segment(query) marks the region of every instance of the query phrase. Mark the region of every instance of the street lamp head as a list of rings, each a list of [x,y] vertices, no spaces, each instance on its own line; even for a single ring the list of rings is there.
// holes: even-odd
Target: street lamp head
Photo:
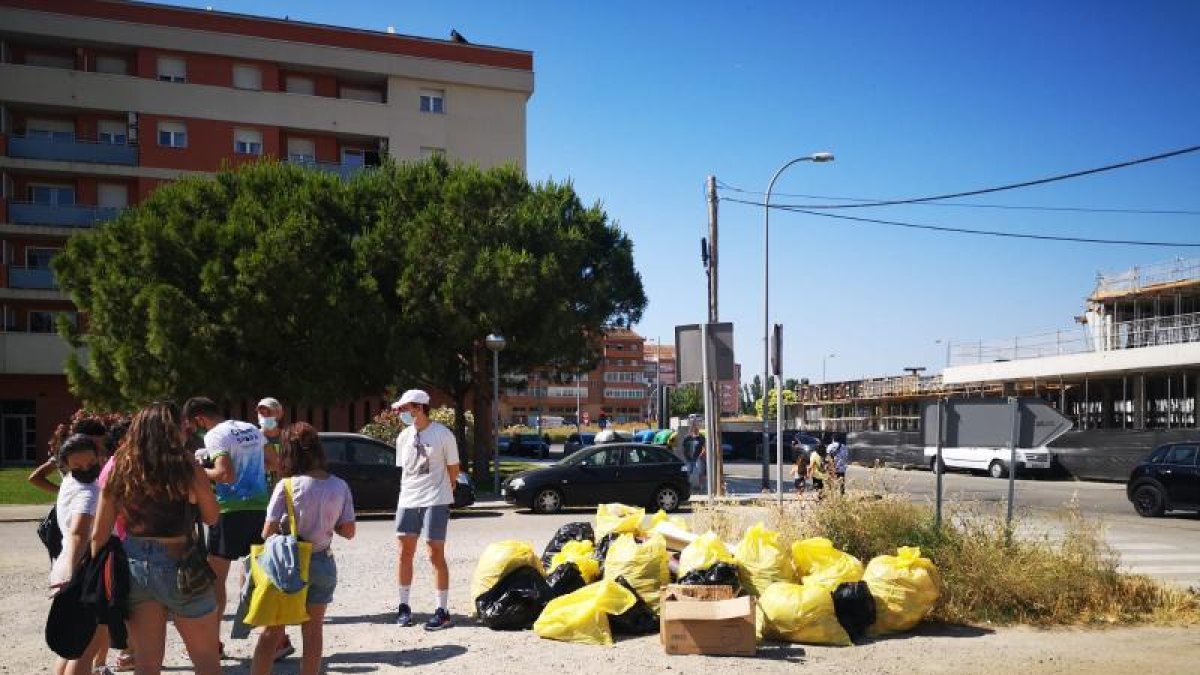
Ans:
[[[506,345],[506,341],[503,336],[496,334],[489,334],[485,339],[485,343],[489,350],[496,352],[502,351]]]
[[[833,162],[835,158],[833,153],[829,152],[818,152],[813,154],[808,158],[815,163]]]

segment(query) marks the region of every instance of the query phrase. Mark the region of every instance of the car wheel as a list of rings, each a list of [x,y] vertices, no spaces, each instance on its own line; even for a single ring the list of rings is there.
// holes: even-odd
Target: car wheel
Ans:
[[[680,505],[680,493],[677,488],[670,486],[662,486],[657,489],[654,495],[653,502],[654,507],[667,512],[672,512],[677,510]]]
[[[1140,486],[1136,489],[1133,495],[1133,504],[1136,511],[1141,517],[1157,517],[1162,515],[1165,510],[1165,501],[1161,490],[1153,485],[1148,484]]]
[[[930,468],[932,472],[936,474],[940,473],[944,474],[946,471],[946,467],[944,461],[939,462],[936,456],[930,459]]]
[[[556,513],[562,509],[563,503],[562,494],[557,490],[551,488],[547,488],[539,491],[535,494],[531,502],[532,510],[536,513],[549,514]]]
[[[999,460],[994,460],[989,466],[988,472],[991,477],[997,479],[1007,477],[1007,471],[1003,463]]]

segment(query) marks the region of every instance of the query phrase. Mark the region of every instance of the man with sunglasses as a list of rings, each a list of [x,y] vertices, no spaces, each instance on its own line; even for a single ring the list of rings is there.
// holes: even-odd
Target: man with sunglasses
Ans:
[[[402,470],[401,487],[395,520],[399,550],[398,564],[399,602],[396,623],[401,626],[413,626],[409,597],[413,573],[413,562],[419,536],[424,535],[428,549],[428,556],[435,573],[437,600],[435,612],[423,627],[429,632],[452,627],[448,607],[449,572],[445,557],[445,541],[454,486],[459,472],[459,459],[455,435],[444,426],[429,419],[430,397],[425,391],[413,389],[405,392],[392,408],[398,412],[405,427],[396,440],[396,463]]]

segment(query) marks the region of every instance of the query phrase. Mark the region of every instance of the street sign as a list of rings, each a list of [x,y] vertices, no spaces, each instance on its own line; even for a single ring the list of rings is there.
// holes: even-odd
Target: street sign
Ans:
[[[700,383],[703,379],[703,367],[701,329],[699,324],[676,326],[675,330],[677,383]],[[715,380],[732,380],[734,376],[733,333],[733,323],[709,323],[709,358]]]
[[[1008,447],[1013,435],[1012,415],[1006,398],[990,399],[950,399],[946,401],[944,412],[946,416],[942,441],[943,447],[998,448]],[[1034,448],[1043,447],[1071,429],[1074,424],[1041,398],[1027,397],[1018,399],[1017,448]],[[925,447],[934,447],[937,443],[937,400],[923,402],[922,411]]]

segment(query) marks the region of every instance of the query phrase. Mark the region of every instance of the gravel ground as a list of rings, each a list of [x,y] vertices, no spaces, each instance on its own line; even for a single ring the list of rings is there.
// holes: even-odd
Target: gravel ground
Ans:
[[[385,673],[423,667],[470,675],[496,672],[553,675],[580,671],[588,673],[675,672],[761,673],[790,672],[802,664],[809,673],[1023,673],[1195,673],[1200,656],[1200,635],[1192,628],[1129,628],[1041,631],[1023,628],[999,629],[927,626],[916,632],[849,648],[764,645],[756,659],[664,655],[656,636],[621,640],[612,649],[543,641],[531,633],[490,632],[467,617],[472,605],[466,593],[477,557],[489,542],[511,538],[528,539],[540,550],[556,529],[565,522],[592,519],[590,509],[551,518],[501,510],[458,514],[451,523],[448,551],[452,573],[451,605],[458,625],[444,632],[428,634],[419,627],[400,629],[392,624],[396,596],[394,540],[389,519],[363,520],[356,541],[335,544],[341,580],[327,619],[325,661],[328,673]],[[42,631],[49,602],[45,596],[46,560],[33,523],[0,523],[0,612],[1,674],[51,673],[54,656],[46,649]],[[428,566],[419,560],[413,588],[413,609],[423,621],[435,602]],[[231,659],[225,662],[226,673],[247,673],[253,641],[229,641],[227,621],[221,628]],[[168,632],[167,669],[185,672],[191,669],[176,634]],[[276,673],[296,673],[297,663],[294,658],[276,667]]]

